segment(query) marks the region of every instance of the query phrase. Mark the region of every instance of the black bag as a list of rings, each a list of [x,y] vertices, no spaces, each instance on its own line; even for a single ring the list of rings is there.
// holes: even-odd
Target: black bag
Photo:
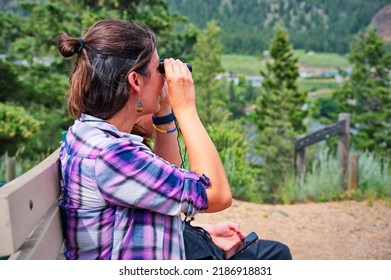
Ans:
[[[207,231],[200,227],[192,226],[188,220],[184,222],[185,225],[183,233],[184,237],[184,241],[186,257],[187,260],[224,260],[224,253],[217,245],[213,243],[212,239]]]

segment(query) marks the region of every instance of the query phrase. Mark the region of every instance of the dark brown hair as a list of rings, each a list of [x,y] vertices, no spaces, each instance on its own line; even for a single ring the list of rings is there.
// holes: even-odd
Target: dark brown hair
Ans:
[[[68,101],[68,107],[73,118],[77,119],[84,113],[106,120],[122,109],[127,102],[130,95],[130,86],[127,77],[132,70],[144,75],[149,75],[148,68],[151,58],[156,48],[156,41],[154,33],[149,29],[134,22],[128,22],[112,19],[105,19],[97,22],[88,29],[83,38],[76,38],[63,33],[59,36],[58,49],[65,58],[78,54],[74,68],[69,78],[70,88],[70,93]]]

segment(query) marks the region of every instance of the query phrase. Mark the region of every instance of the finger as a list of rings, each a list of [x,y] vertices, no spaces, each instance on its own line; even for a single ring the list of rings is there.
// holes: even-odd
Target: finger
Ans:
[[[174,73],[177,74],[182,74],[183,70],[182,72],[181,61],[177,59],[175,60],[173,60],[172,63],[172,68]]]
[[[188,72],[188,68],[185,62],[184,62],[180,60],[178,60],[179,65],[180,63],[181,69],[183,74],[186,74]]]
[[[165,79],[162,90],[165,95],[167,95],[168,91],[168,85],[166,80]]]
[[[184,62],[180,62],[182,63],[183,71],[182,73],[184,74],[186,78],[188,78],[192,77],[192,73],[191,72],[187,66],[188,65]]]
[[[239,224],[234,224],[233,230],[242,238],[246,237],[245,236],[241,231],[240,226]]]
[[[174,60],[173,58],[168,58],[170,59],[165,59],[164,62],[164,66],[166,74],[166,78],[168,73],[169,76],[170,75],[172,74],[174,70],[173,68],[173,64]]]
[[[236,231],[240,231],[240,227],[239,224],[232,222],[227,222],[228,226],[232,229]]]
[[[178,59],[175,59],[172,64],[174,69],[174,71],[176,71],[184,76],[187,76],[188,72],[187,64]]]

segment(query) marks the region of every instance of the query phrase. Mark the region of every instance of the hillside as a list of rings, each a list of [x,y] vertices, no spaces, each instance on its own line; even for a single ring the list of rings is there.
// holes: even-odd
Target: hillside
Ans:
[[[268,47],[268,43],[273,33],[273,27],[282,22],[289,32],[291,42],[295,49],[311,50],[317,52],[336,52],[342,54],[348,52],[349,45],[354,35],[365,29],[371,22],[373,17],[384,7],[390,4],[389,0],[368,1],[364,0],[287,0],[283,1],[263,0],[249,0],[243,1],[229,0],[194,1],[190,0],[166,0],[170,5],[170,9],[187,17],[190,22],[201,28],[205,27],[207,21],[215,19],[222,30],[221,37],[226,53],[259,54]]]
[[[377,27],[379,36],[386,40],[386,41],[391,43],[391,5],[388,5],[378,12],[373,18],[371,22],[371,25],[373,25]]]

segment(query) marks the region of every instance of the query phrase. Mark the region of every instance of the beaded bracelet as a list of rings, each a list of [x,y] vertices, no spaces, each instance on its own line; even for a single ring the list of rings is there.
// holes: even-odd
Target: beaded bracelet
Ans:
[[[159,131],[157,132],[166,133],[172,133],[176,131],[177,129],[177,127],[174,128],[170,130],[164,130],[157,127],[156,126],[155,124],[152,124],[155,130]]]
[[[152,120],[153,124],[160,125],[166,124],[170,123],[174,121],[175,117],[172,111],[171,113],[165,116],[161,117],[156,117],[152,116]]]

